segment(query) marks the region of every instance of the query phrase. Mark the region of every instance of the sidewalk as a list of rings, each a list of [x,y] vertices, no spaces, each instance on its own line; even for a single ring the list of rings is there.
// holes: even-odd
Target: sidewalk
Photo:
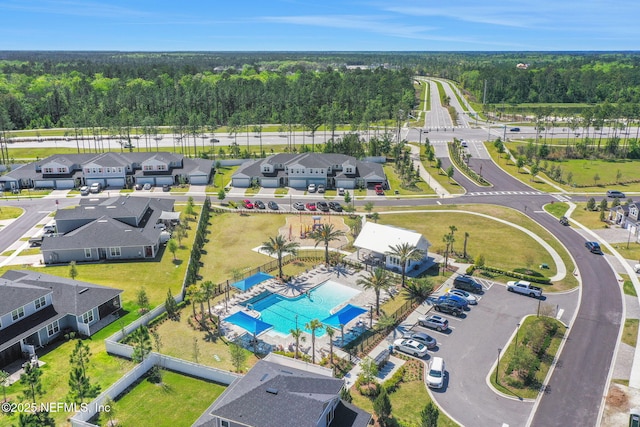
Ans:
[[[420,160],[420,148],[412,144],[409,144],[411,151],[410,155],[414,166],[419,172],[421,179],[431,187],[436,193],[440,197],[447,197],[451,195],[437,180],[432,177],[422,164]]]

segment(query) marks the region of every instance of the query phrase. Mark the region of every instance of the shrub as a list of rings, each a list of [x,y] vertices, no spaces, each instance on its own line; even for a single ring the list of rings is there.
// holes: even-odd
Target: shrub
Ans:
[[[545,284],[550,284],[550,279],[545,277],[540,277],[524,274],[519,273],[512,271],[505,270],[497,267],[484,266],[483,270],[504,275],[507,276],[536,283]]]
[[[474,272],[476,268],[477,267],[473,264],[466,269],[466,274],[468,275],[472,275]]]
[[[405,373],[404,366],[401,366],[392,376],[392,377],[387,380],[383,383],[382,387],[385,388],[388,393],[394,392],[398,387],[399,383],[403,381],[404,373]]]

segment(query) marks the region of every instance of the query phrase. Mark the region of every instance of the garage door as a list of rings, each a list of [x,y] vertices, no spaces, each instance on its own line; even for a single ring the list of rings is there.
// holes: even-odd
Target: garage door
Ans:
[[[34,182],[34,187],[39,188],[54,188],[54,181],[52,180],[37,180],[35,181]]]
[[[209,182],[206,175],[190,175],[189,178],[191,184],[200,185],[205,185]]]
[[[149,183],[150,185],[154,185],[154,179],[149,177],[143,178],[142,177],[136,179],[136,183],[139,184],[143,185]]]
[[[295,179],[289,178],[289,186],[293,188],[299,189],[303,189],[307,188],[306,179]]]
[[[159,186],[166,184],[169,185],[173,185],[173,177],[171,176],[167,176],[169,177],[156,177],[156,185]]]
[[[56,184],[55,188],[58,189],[70,189],[75,187],[75,185],[74,180],[56,180]]]
[[[125,179],[123,178],[109,178],[111,179],[107,179],[107,186],[110,187],[124,187],[125,185]]]

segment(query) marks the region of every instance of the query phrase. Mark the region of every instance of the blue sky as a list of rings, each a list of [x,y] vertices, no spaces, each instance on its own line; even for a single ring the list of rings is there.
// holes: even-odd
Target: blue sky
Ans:
[[[637,0],[484,0],[374,0],[370,1],[334,0],[311,1],[293,0],[209,0],[205,1],[125,0],[0,0],[0,50],[71,50],[188,51],[428,51],[640,50],[640,26],[637,22],[640,6]]]

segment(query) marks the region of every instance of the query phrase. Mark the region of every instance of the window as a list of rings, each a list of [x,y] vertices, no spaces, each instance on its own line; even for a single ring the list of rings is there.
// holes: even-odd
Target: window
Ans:
[[[90,168],[84,168],[84,173],[88,174],[92,171],[91,170]]]
[[[122,173],[123,172],[123,168],[121,167],[116,168],[118,169],[118,173]]]
[[[98,171],[101,175],[103,172],[103,168],[98,168]]]
[[[167,170],[166,165],[158,165],[157,168],[157,170],[162,171],[166,170],[166,168]]]
[[[35,306],[36,310],[46,305],[46,300],[44,296],[42,297],[41,297],[35,301]]]
[[[110,250],[110,256],[113,257],[120,257],[121,255],[121,248],[119,247],[111,247]]]
[[[56,320],[47,326],[47,332],[49,337],[59,332],[59,322]]]
[[[44,168],[42,173],[49,174],[53,173],[53,168]]]
[[[87,324],[93,322],[94,319],[93,310],[90,310],[82,315],[82,319],[83,323]]]
[[[143,170],[146,171],[151,171],[153,170],[153,166],[151,165],[144,165]]]
[[[19,319],[20,318],[24,317],[24,309],[25,308],[21,307],[17,309],[12,311],[12,320],[15,321]]]
[[[111,173],[111,168],[109,167],[106,168],[106,173]]]
[[[84,249],[85,257],[86,258],[91,258],[92,256],[92,252],[90,248],[86,248]]]
[[[67,172],[66,168],[58,168],[57,171],[59,173],[65,173]]]
[[[230,427],[230,422],[227,420],[221,420],[221,427]]]

